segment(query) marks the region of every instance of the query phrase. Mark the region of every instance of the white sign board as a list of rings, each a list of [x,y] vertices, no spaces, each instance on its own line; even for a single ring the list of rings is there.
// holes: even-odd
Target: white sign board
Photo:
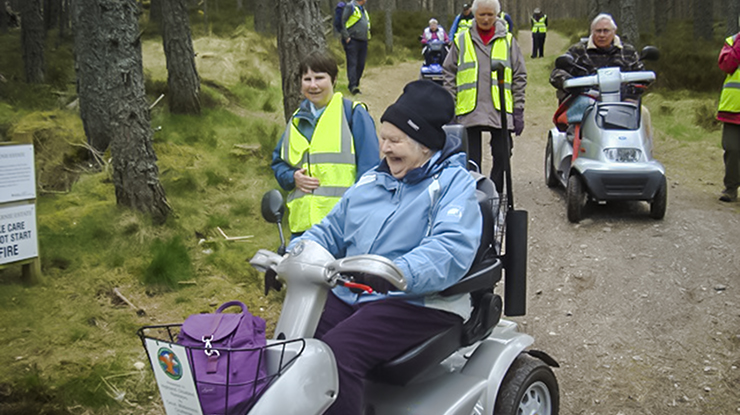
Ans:
[[[0,204],[10,202],[33,199],[36,198],[35,171],[33,145],[29,144],[21,145],[8,145],[0,146]]]
[[[0,207],[0,265],[14,262],[38,256],[38,249],[35,205],[29,204],[9,207]]]
[[[145,344],[164,405],[166,415],[203,415],[199,402],[191,368],[187,356],[186,348],[176,344],[145,338]]]

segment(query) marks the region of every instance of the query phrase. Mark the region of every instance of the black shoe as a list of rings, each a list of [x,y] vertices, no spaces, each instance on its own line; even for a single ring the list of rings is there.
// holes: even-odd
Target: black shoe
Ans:
[[[352,95],[356,95],[361,94],[360,88],[356,87],[352,89],[351,92]]]
[[[720,201],[725,202],[733,202],[737,201],[738,196],[738,192],[737,189],[731,190],[733,189],[724,189],[721,194],[719,198]]]

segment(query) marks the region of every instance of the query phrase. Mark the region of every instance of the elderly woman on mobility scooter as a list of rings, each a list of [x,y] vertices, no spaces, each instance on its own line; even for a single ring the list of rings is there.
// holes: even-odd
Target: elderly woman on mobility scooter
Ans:
[[[434,295],[457,282],[471,266],[481,239],[482,217],[476,197],[474,180],[466,169],[466,155],[460,151],[460,140],[446,138],[443,128],[454,117],[454,101],[444,88],[430,81],[422,80],[409,83],[397,101],[387,109],[381,118],[380,149],[384,156],[380,165],[364,174],[354,187],[349,189],[325,219],[291,242],[289,249],[302,240],[311,240],[320,244],[337,258],[361,254],[377,254],[392,260],[408,281],[406,292],[388,291],[394,287],[378,277],[360,276],[355,280],[373,286],[377,292],[356,294],[344,287],[336,287],[330,294],[315,336],[329,345],[336,359],[340,384],[338,398],[326,413],[346,415],[361,414],[363,406],[363,380],[371,369],[467,318],[470,312],[469,295],[461,295],[444,298]]]

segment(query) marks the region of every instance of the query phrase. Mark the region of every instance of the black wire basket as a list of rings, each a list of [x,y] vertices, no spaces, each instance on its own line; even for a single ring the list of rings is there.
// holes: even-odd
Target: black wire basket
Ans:
[[[147,339],[165,344],[176,344],[185,348],[198,397],[204,415],[246,415],[264,392],[303,352],[306,346],[305,340],[299,339],[269,343],[265,346],[254,348],[218,348],[219,358],[225,360],[227,374],[223,382],[215,382],[203,379],[207,376],[199,376],[192,363],[196,353],[211,353],[213,349],[208,350],[204,347],[187,346],[178,344],[178,337],[182,324],[142,326],[137,332],[148,355]],[[257,357],[258,364],[254,374],[248,382],[234,382],[230,375],[232,361],[239,355],[250,354]],[[163,370],[173,370],[172,365],[167,366],[166,359],[159,358]],[[150,358],[151,370],[156,371]],[[168,350],[165,346],[163,349],[165,354]]]

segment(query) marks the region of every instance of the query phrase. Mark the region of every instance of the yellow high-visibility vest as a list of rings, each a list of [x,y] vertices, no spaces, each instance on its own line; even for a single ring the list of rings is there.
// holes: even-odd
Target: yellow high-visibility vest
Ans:
[[[740,67],[733,74],[727,75],[722,88],[718,111],[723,112],[740,113]],[[737,39],[737,35],[726,38],[726,43],[731,47]]]
[[[461,33],[465,31],[470,29],[474,24],[475,20],[474,18],[468,19],[462,19],[462,18],[458,21],[457,32],[457,33]]]
[[[289,210],[289,225],[292,233],[303,232],[322,220],[331,210],[347,189],[355,183],[357,170],[355,156],[354,140],[349,123],[345,115],[342,94],[336,92],[317,122],[310,142],[297,128],[298,121],[295,117],[291,120],[289,133],[282,144],[281,157],[292,166],[306,169],[306,174],[319,179],[320,186],[311,193],[305,193],[297,188],[290,193],[286,204]],[[361,103],[354,103],[353,108]]]
[[[498,17],[505,23],[507,32],[510,31],[509,23],[508,22],[505,17],[506,17],[506,13],[503,11],[501,11]]]
[[[371,30],[370,32],[371,27],[369,15],[364,7],[361,11],[359,6],[356,6],[353,11],[353,14],[350,16],[344,26],[348,29],[359,21],[360,21],[364,14],[366,18],[368,26],[368,41],[371,37]]]
[[[547,27],[545,23],[547,16],[543,15],[539,20],[534,18],[533,16],[532,21],[532,32],[535,33],[546,33],[547,31]]]
[[[477,105],[478,89],[478,64],[477,56],[470,31],[467,31],[455,37],[455,43],[458,48],[458,64],[456,76],[456,115],[462,115],[472,112]],[[513,36],[510,32],[504,37],[496,38],[492,44],[491,57],[492,63],[499,61],[503,63],[505,67],[504,75],[505,103],[506,112],[513,113],[513,98],[511,87],[513,75],[510,52],[510,47]],[[491,71],[491,93],[495,110],[501,111],[501,106],[499,93],[497,72]]]

